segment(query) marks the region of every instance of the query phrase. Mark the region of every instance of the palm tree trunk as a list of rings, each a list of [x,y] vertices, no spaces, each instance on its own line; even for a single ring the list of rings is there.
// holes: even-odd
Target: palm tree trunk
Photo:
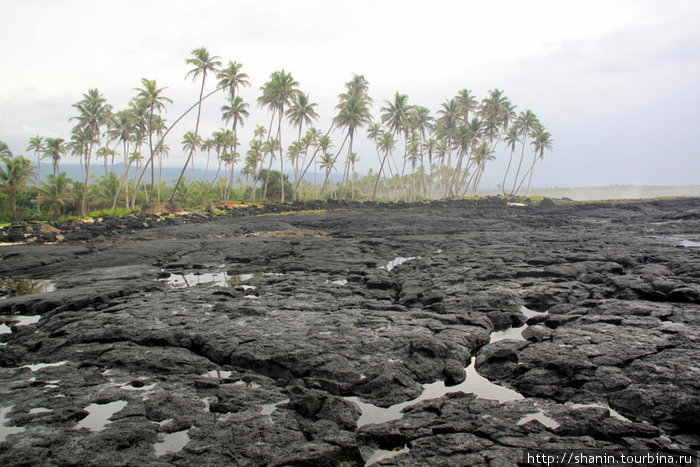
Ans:
[[[506,170],[504,174],[502,185],[502,191],[505,196],[506,194],[506,188],[505,188],[507,177],[508,174],[510,169],[513,157],[514,151],[515,150],[511,149],[510,155],[508,163]]]
[[[277,138],[279,142],[279,146],[280,168],[281,198],[281,203],[285,202],[284,163],[283,147],[281,137],[281,125],[282,119],[284,112],[284,104],[280,108],[280,112],[279,114]]]
[[[512,189],[510,193],[511,196],[517,193],[516,186],[521,168],[524,156],[524,151],[527,139],[527,134],[525,134],[522,145],[521,154],[517,170],[515,176]]]
[[[152,140],[153,132],[152,124],[153,116],[153,102],[150,107],[148,133],[149,131],[149,147],[150,155],[149,159],[151,162],[151,199],[155,198],[154,197],[154,190],[155,184],[154,186],[155,179],[153,159],[154,154],[153,151],[153,144]]]
[[[227,185],[226,198],[226,200],[229,200],[231,196],[231,190],[233,186],[235,170],[234,160],[232,158],[231,164],[229,178]]]
[[[83,186],[81,200],[81,207],[80,209],[81,217],[86,217],[86,201],[89,185],[90,162],[92,149],[92,142],[88,146],[87,152],[85,156],[85,182]]]
[[[379,180],[382,174],[383,168],[389,154],[388,150],[385,154],[384,158],[382,159],[375,183],[372,195],[371,201],[374,201],[375,199]]]
[[[174,187],[171,195],[167,201],[172,202],[190,161],[192,159],[195,147],[193,145],[190,150],[188,158],[178,179]],[[202,82],[198,104],[198,108],[197,117],[194,135],[194,141],[198,140],[197,139],[201,113],[201,104],[203,99],[204,84],[205,86],[206,71],[203,75]]]

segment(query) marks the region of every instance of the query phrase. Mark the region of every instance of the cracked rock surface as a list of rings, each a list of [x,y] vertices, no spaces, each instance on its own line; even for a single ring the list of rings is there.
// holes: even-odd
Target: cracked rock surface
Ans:
[[[700,201],[685,199],[512,207],[499,200],[452,201],[392,208],[354,209],[278,216],[234,217],[119,234],[119,242],[86,241],[80,244],[2,246],[0,250],[0,277],[51,280],[56,290],[1,299],[0,370],[0,465],[363,465],[372,459],[383,465],[518,465],[525,449],[599,449],[654,450],[671,453],[700,448],[700,247]],[[443,380],[449,387],[464,382],[472,356],[478,373],[492,382],[515,390],[524,397],[502,402],[460,391],[409,404],[398,417],[379,424],[358,425],[362,410],[348,398],[357,397],[378,411],[420,397],[428,384]],[[519,328],[523,337],[490,342],[491,332]],[[523,306],[542,313],[523,313]]]

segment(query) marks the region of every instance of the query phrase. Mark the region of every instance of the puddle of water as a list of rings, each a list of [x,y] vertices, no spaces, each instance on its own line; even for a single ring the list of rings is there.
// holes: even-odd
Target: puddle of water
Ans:
[[[21,368],[28,368],[33,372],[35,372],[45,368],[55,367],[62,366],[68,363],[67,361],[60,361],[62,362],[52,363],[42,363],[27,365],[22,366]]]
[[[9,414],[12,410],[14,406],[10,406],[8,407],[0,407],[0,443],[5,441],[8,436],[14,434],[23,432],[26,429],[23,427],[9,426],[8,424],[10,421]]]
[[[371,466],[378,462],[398,456],[402,454],[410,452],[410,450],[406,445],[402,448],[397,448],[393,450],[385,450],[379,449],[375,450],[371,456],[366,461],[364,465],[367,467]]]
[[[519,340],[523,341],[525,340],[522,335],[522,333],[528,325],[524,324],[517,327],[511,327],[504,330],[494,331],[490,334],[490,343],[508,339],[511,340]],[[545,314],[548,312],[539,312],[529,309],[523,305],[520,310],[525,316],[526,320],[534,316]]]
[[[381,268],[386,270],[389,271],[393,270],[394,268],[408,261],[410,261],[416,259],[420,259],[420,257],[396,257],[395,259],[391,261]]]
[[[51,292],[56,290],[55,284],[49,280],[39,280],[15,278],[7,278],[3,279],[0,279],[0,299],[23,295],[27,295],[47,292]]]
[[[104,429],[109,422],[110,417],[121,410],[127,405],[127,401],[120,400],[104,404],[92,404],[84,409],[89,412],[89,415],[80,421],[78,425],[74,428],[77,429],[86,428],[91,431],[100,431]]]
[[[10,325],[20,326],[38,323],[42,315],[32,315],[28,316],[22,315],[0,315],[0,321],[4,323],[0,325],[0,334],[10,334],[11,330]]]
[[[254,273],[230,275],[226,272],[218,272],[214,273],[196,273],[172,274],[168,277],[161,280],[173,287],[190,287],[200,285],[211,285],[221,287],[233,286],[257,277],[281,276],[284,274],[278,273],[261,273],[263,272]],[[248,285],[239,285],[246,290],[253,290],[256,286]]]
[[[464,382],[454,386],[446,386],[444,381],[438,381],[434,383],[423,385],[423,393],[415,399],[383,408],[362,401],[357,397],[353,396],[344,398],[358,405],[362,413],[357,423],[358,428],[370,424],[378,424],[402,418],[402,410],[423,401],[435,399],[450,393],[460,392],[469,394],[473,394],[482,399],[496,400],[501,403],[524,399],[521,394],[513,390],[493,383],[477,373],[474,367],[475,357],[472,357],[470,365],[466,369],[466,378]]]
[[[181,451],[190,440],[188,433],[189,429],[162,435],[162,440],[155,443],[154,447],[157,457],[165,456],[164,455]]]
[[[490,334],[490,338],[489,343],[492,343],[503,340],[525,340],[522,335],[522,333],[527,326],[523,325],[518,327],[511,327],[504,330],[498,331],[494,331]]]
[[[231,377],[232,375],[236,375],[239,373],[235,371],[223,370],[212,370],[203,374],[202,376],[206,378],[210,378],[227,379]]]
[[[541,409],[536,412],[524,415],[517,423],[518,426],[523,425],[533,420],[537,420],[545,426],[551,429],[557,429],[560,425],[557,421],[550,417],[543,411]]]
[[[279,402],[270,404],[264,404],[260,412],[260,415],[267,416],[270,422],[274,424],[274,422],[271,416],[277,409],[278,406],[289,402],[289,399],[285,399]]]
[[[196,274],[192,273],[180,274],[173,274],[163,280],[172,287],[188,287],[205,284],[210,285],[223,286],[227,286],[228,276],[224,271],[219,273],[208,273]]]
[[[585,408],[603,408],[609,410],[610,416],[624,422],[633,423],[629,419],[623,416],[613,409],[608,406],[607,404],[603,403],[595,402],[597,403],[580,404],[582,403],[566,403],[566,405],[574,409]]]

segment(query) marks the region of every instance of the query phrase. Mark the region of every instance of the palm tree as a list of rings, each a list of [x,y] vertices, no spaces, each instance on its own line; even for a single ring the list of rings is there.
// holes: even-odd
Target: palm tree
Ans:
[[[202,74],[202,80],[199,97],[197,105],[198,109],[194,135],[194,140],[198,135],[201,112],[201,106],[207,73],[216,73],[221,64],[218,56],[210,56],[206,48],[202,47],[191,51],[192,57],[186,59],[186,63],[195,67],[187,73],[185,79],[192,76],[193,81]],[[191,149],[182,171],[176,182],[171,195],[168,201],[172,201],[184,176],[186,169],[192,159],[194,152],[194,145]]]
[[[41,180],[40,165],[40,155],[42,154],[44,147],[44,142],[43,137],[37,135],[30,138],[26,151],[33,151],[37,161],[37,180]],[[40,212],[41,202],[40,204],[40,199],[37,199],[37,212]]]
[[[437,136],[443,143],[444,154],[447,160],[445,165],[445,157],[441,157],[444,170],[443,175],[443,189],[445,198],[450,195],[450,173],[452,162],[451,158],[453,142],[455,138],[455,133],[460,121],[460,112],[457,100],[453,98],[443,103],[437,113],[439,116],[436,121]]]
[[[522,146],[520,158],[516,173],[514,178],[513,185],[510,195],[515,194],[521,168],[524,156],[524,151],[528,137],[533,137],[533,130],[539,125],[539,121],[534,113],[529,109],[520,113],[515,123],[518,129],[522,144]]]
[[[298,141],[301,141],[302,130],[304,125],[310,125],[319,118],[319,116],[315,109],[318,105],[310,101],[309,95],[299,92],[293,96],[291,104],[286,113],[287,118],[290,123],[298,128]]]
[[[226,155],[225,161],[229,167],[228,168],[228,175],[225,194],[224,196],[226,200],[230,199],[231,193],[231,189],[233,188],[233,184],[235,171],[235,164],[240,160],[240,153],[233,151],[225,153]]]
[[[65,155],[68,150],[68,147],[64,139],[60,138],[55,138],[47,137],[45,140],[45,145],[43,149],[44,156],[51,158],[52,162],[53,170],[53,174],[56,178],[58,171],[59,163],[63,155]]]
[[[359,160],[360,159],[357,153],[354,152],[349,155],[349,161],[351,165],[352,178],[351,193],[351,197],[354,201],[355,197],[355,181],[357,177],[357,175],[355,171],[355,166],[356,164]]]
[[[153,159],[154,152],[153,135],[155,131],[154,124],[154,117],[156,111],[160,113],[165,107],[165,103],[173,103],[171,99],[162,95],[163,91],[167,88],[158,88],[156,81],[142,78],[141,82],[144,88],[134,88],[137,93],[136,100],[141,102],[144,106],[148,108],[148,135],[150,155],[149,161],[151,169],[151,200],[154,196],[155,178]]]
[[[315,109],[316,103],[311,102],[308,94],[298,92],[293,97],[292,102],[286,113],[287,118],[290,123],[298,128],[298,137],[296,142],[299,150],[293,164],[294,168],[295,179],[293,197],[295,201],[297,196],[296,189],[299,179],[299,164],[300,156],[304,150],[301,143],[303,126],[312,124],[314,120],[318,120],[319,116]]]
[[[37,178],[40,179],[40,156],[44,149],[44,141],[43,137],[37,135],[30,138],[29,143],[25,151],[34,151],[34,154],[37,160]]]
[[[427,196],[427,190],[425,178],[424,155],[424,140],[425,142],[427,132],[431,130],[433,125],[434,119],[430,114],[430,110],[426,107],[422,106],[412,106],[408,116],[408,126],[411,131],[417,132],[418,136],[418,157],[420,162],[421,172],[421,180],[423,188],[423,195],[425,199]],[[432,163],[432,154],[429,159]]]
[[[333,153],[328,153],[328,152],[321,155],[319,167],[320,168],[325,170],[325,176],[321,191],[321,196],[324,192],[327,184],[330,178],[331,172],[335,165],[336,158]]]
[[[232,130],[233,151],[237,151],[238,141],[237,128],[239,124],[242,126],[245,120],[249,115],[248,109],[249,105],[243,101],[242,97],[236,96],[231,100],[229,105],[225,105],[221,108],[222,112],[222,119],[227,122],[232,121]]]
[[[256,188],[259,175],[263,160],[263,144],[261,139],[255,139],[250,142],[250,147],[246,154],[246,162],[243,171],[246,175],[251,175],[253,180],[252,187],[252,192],[251,199],[255,201]],[[264,134],[264,126],[263,128],[263,136]]]
[[[469,181],[464,187],[465,193],[471,183],[472,189],[472,194],[475,194],[481,181],[485,168],[486,163],[495,159],[493,155],[494,151],[489,146],[488,141],[484,141],[474,149],[473,162],[474,171]]]
[[[111,105],[107,104],[106,99],[101,95],[97,89],[90,89],[87,93],[83,95],[83,99],[72,106],[78,110],[78,116],[72,118],[79,122],[73,129],[74,134],[78,134],[85,143],[85,151],[83,155],[85,159],[85,181],[82,187],[83,191],[81,198],[80,214],[83,218],[86,214],[86,202],[89,185],[90,165],[92,153],[92,149],[95,144],[99,144],[102,128],[108,124],[111,119]]]
[[[105,177],[108,173],[108,161],[110,157],[113,159],[116,153],[116,151],[110,148],[106,147],[99,147],[96,152],[96,157],[101,157],[104,159],[104,163]]]
[[[468,176],[474,161],[470,155],[472,150],[476,145],[476,141],[483,137],[483,130],[481,120],[475,117],[471,122],[460,123],[455,133],[455,145],[457,149],[457,163],[454,176],[453,183],[450,194],[455,195],[461,192],[467,176]],[[463,171],[462,166],[466,158],[468,162]]]
[[[533,132],[533,140],[531,143],[534,149],[533,161],[527,173],[529,173],[527,186],[526,189],[526,197],[529,192],[530,186],[535,165],[537,161],[543,159],[545,150],[552,150],[553,141],[550,133],[546,131],[543,125],[537,124]],[[518,189],[519,191],[522,181]],[[525,175],[523,179],[524,182]]]
[[[138,119],[133,106],[131,108],[117,112],[112,118],[108,134],[111,141],[115,141],[122,144],[122,153],[124,160],[124,169],[116,195],[113,200],[112,209],[115,209],[118,198],[122,187],[125,187],[126,206],[128,209],[129,200],[128,183],[127,183],[130,168],[129,149],[130,143],[137,141],[139,133]]]
[[[12,151],[11,151],[6,143],[2,141],[0,141],[0,159],[5,160],[3,159],[10,158],[13,156]]]
[[[478,107],[478,103],[476,99],[468,89],[464,89],[459,91],[456,97],[456,102],[458,109],[460,113],[460,117],[463,122],[467,122],[470,120],[469,117],[470,112],[476,111]]]
[[[34,167],[29,160],[21,156],[4,159],[4,167],[0,166],[0,186],[10,197],[12,213],[14,222],[18,221],[17,207],[16,204],[18,194],[24,189],[29,181],[34,178]]]
[[[219,80],[219,87],[223,88],[229,92],[229,99],[232,103],[235,99],[238,88],[242,86],[245,87],[250,86],[250,82],[248,80],[249,76],[245,73],[241,72],[242,64],[229,61],[227,67],[220,70],[217,76]]]
[[[520,132],[519,128],[515,125],[509,127],[506,133],[504,140],[506,147],[510,149],[510,154],[508,163],[505,171],[501,188],[505,196],[506,194],[506,187],[505,189],[507,175],[508,175],[512,162],[513,157],[516,147],[517,143],[520,142]]]
[[[46,180],[39,188],[39,198],[48,202],[50,212],[52,213],[53,219],[55,222],[62,213],[66,202],[72,199],[71,185],[73,181],[67,177],[65,171],[56,176],[51,174],[47,175]]]
[[[181,142],[183,150],[188,153],[193,155],[196,151],[201,149],[202,145],[202,140],[201,136],[197,135],[191,131],[189,131],[184,134],[183,139]]]
[[[382,159],[375,183],[373,192],[371,200],[374,201],[375,199],[378,183],[383,171],[384,165],[390,153],[394,150],[396,142],[394,136],[391,132],[385,131],[379,137],[377,141],[378,149],[384,153],[384,157]]]
[[[405,160],[408,142],[408,123],[411,107],[408,103],[408,96],[400,93],[396,92],[393,102],[385,101],[385,105],[381,110],[381,123],[394,135],[400,135],[404,136],[404,153],[403,157],[404,161],[401,175],[403,176],[406,160]]]
[[[484,122],[484,132],[492,147],[498,139],[500,133],[507,131],[511,121],[515,118],[515,108],[507,97],[504,95],[502,90],[497,89],[489,90],[489,96],[483,99],[479,108],[479,114]]]
[[[368,94],[368,81],[361,75],[354,75],[352,79],[345,84],[346,92],[339,95],[339,103],[335,106],[339,112],[333,120],[333,124],[346,129],[346,136],[341,145],[336,156],[336,161],[339,156],[346,141],[349,142],[343,178],[343,182],[346,183],[350,164],[349,159],[352,152],[354,136],[356,130],[371,122],[370,108],[372,101]]]
[[[268,82],[261,88],[262,94],[258,99],[258,105],[268,107],[272,114],[272,120],[276,114],[278,118],[276,138],[278,142],[281,179],[284,180],[284,158],[282,152],[282,138],[281,131],[282,119],[285,113],[285,107],[289,107],[299,92],[298,88],[299,84],[290,73],[286,73],[283,69],[272,73]],[[265,198],[270,175],[271,166],[267,174],[263,197]],[[281,202],[284,203],[285,199],[284,181],[281,184]]]

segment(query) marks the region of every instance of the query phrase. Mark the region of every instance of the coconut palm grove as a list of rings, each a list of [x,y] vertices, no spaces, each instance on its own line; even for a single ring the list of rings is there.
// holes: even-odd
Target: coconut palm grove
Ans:
[[[254,83],[242,64],[210,54],[206,48],[197,48],[185,61],[188,68],[185,78],[196,84],[190,108],[170,121],[165,118],[168,107],[174,103],[155,79],[142,79],[126,109],[115,109],[98,89],[88,89],[66,114],[74,126],[69,134],[58,137],[39,134],[29,139],[26,148],[10,148],[0,140],[0,220],[5,222],[32,219],[55,220],[72,216],[85,217],[96,211],[122,214],[136,210],[149,201],[176,201],[185,207],[193,208],[221,201],[284,202],[315,199],[343,199],[389,201],[464,197],[475,195],[489,162],[500,156],[508,160],[499,189],[505,197],[528,194],[536,165],[552,147],[552,136],[531,110],[519,110],[500,89],[493,89],[481,98],[464,88],[438,105],[436,113],[397,91],[393,97],[376,104],[370,94],[370,84],[365,76],[355,74],[340,93],[329,128],[316,128],[319,113],[311,95],[285,70],[274,71],[260,87],[257,102],[246,102],[237,91]],[[163,178],[164,163],[173,149],[167,143],[178,140],[187,159],[176,179],[167,181]],[[205,135],[199,126],[203,113],[219,112],[222,128]],[[60,166],[71,158],[80,162],[81,176],[72,180]],[[373,168],[360,177],[355,168],[360,158],[374,161]],[[373,142],[374,153],[361,154],[356,151],[360,137]],[[224,93],[227,103],[219,108],[209,105],[208,98],[219,93]],[[254,125],[253,137],[246,141],[238,135],[243,125]],[[205,167],[203,177],[196,177],[195,167]],[[185,126],[196,115],[194,127]]]

